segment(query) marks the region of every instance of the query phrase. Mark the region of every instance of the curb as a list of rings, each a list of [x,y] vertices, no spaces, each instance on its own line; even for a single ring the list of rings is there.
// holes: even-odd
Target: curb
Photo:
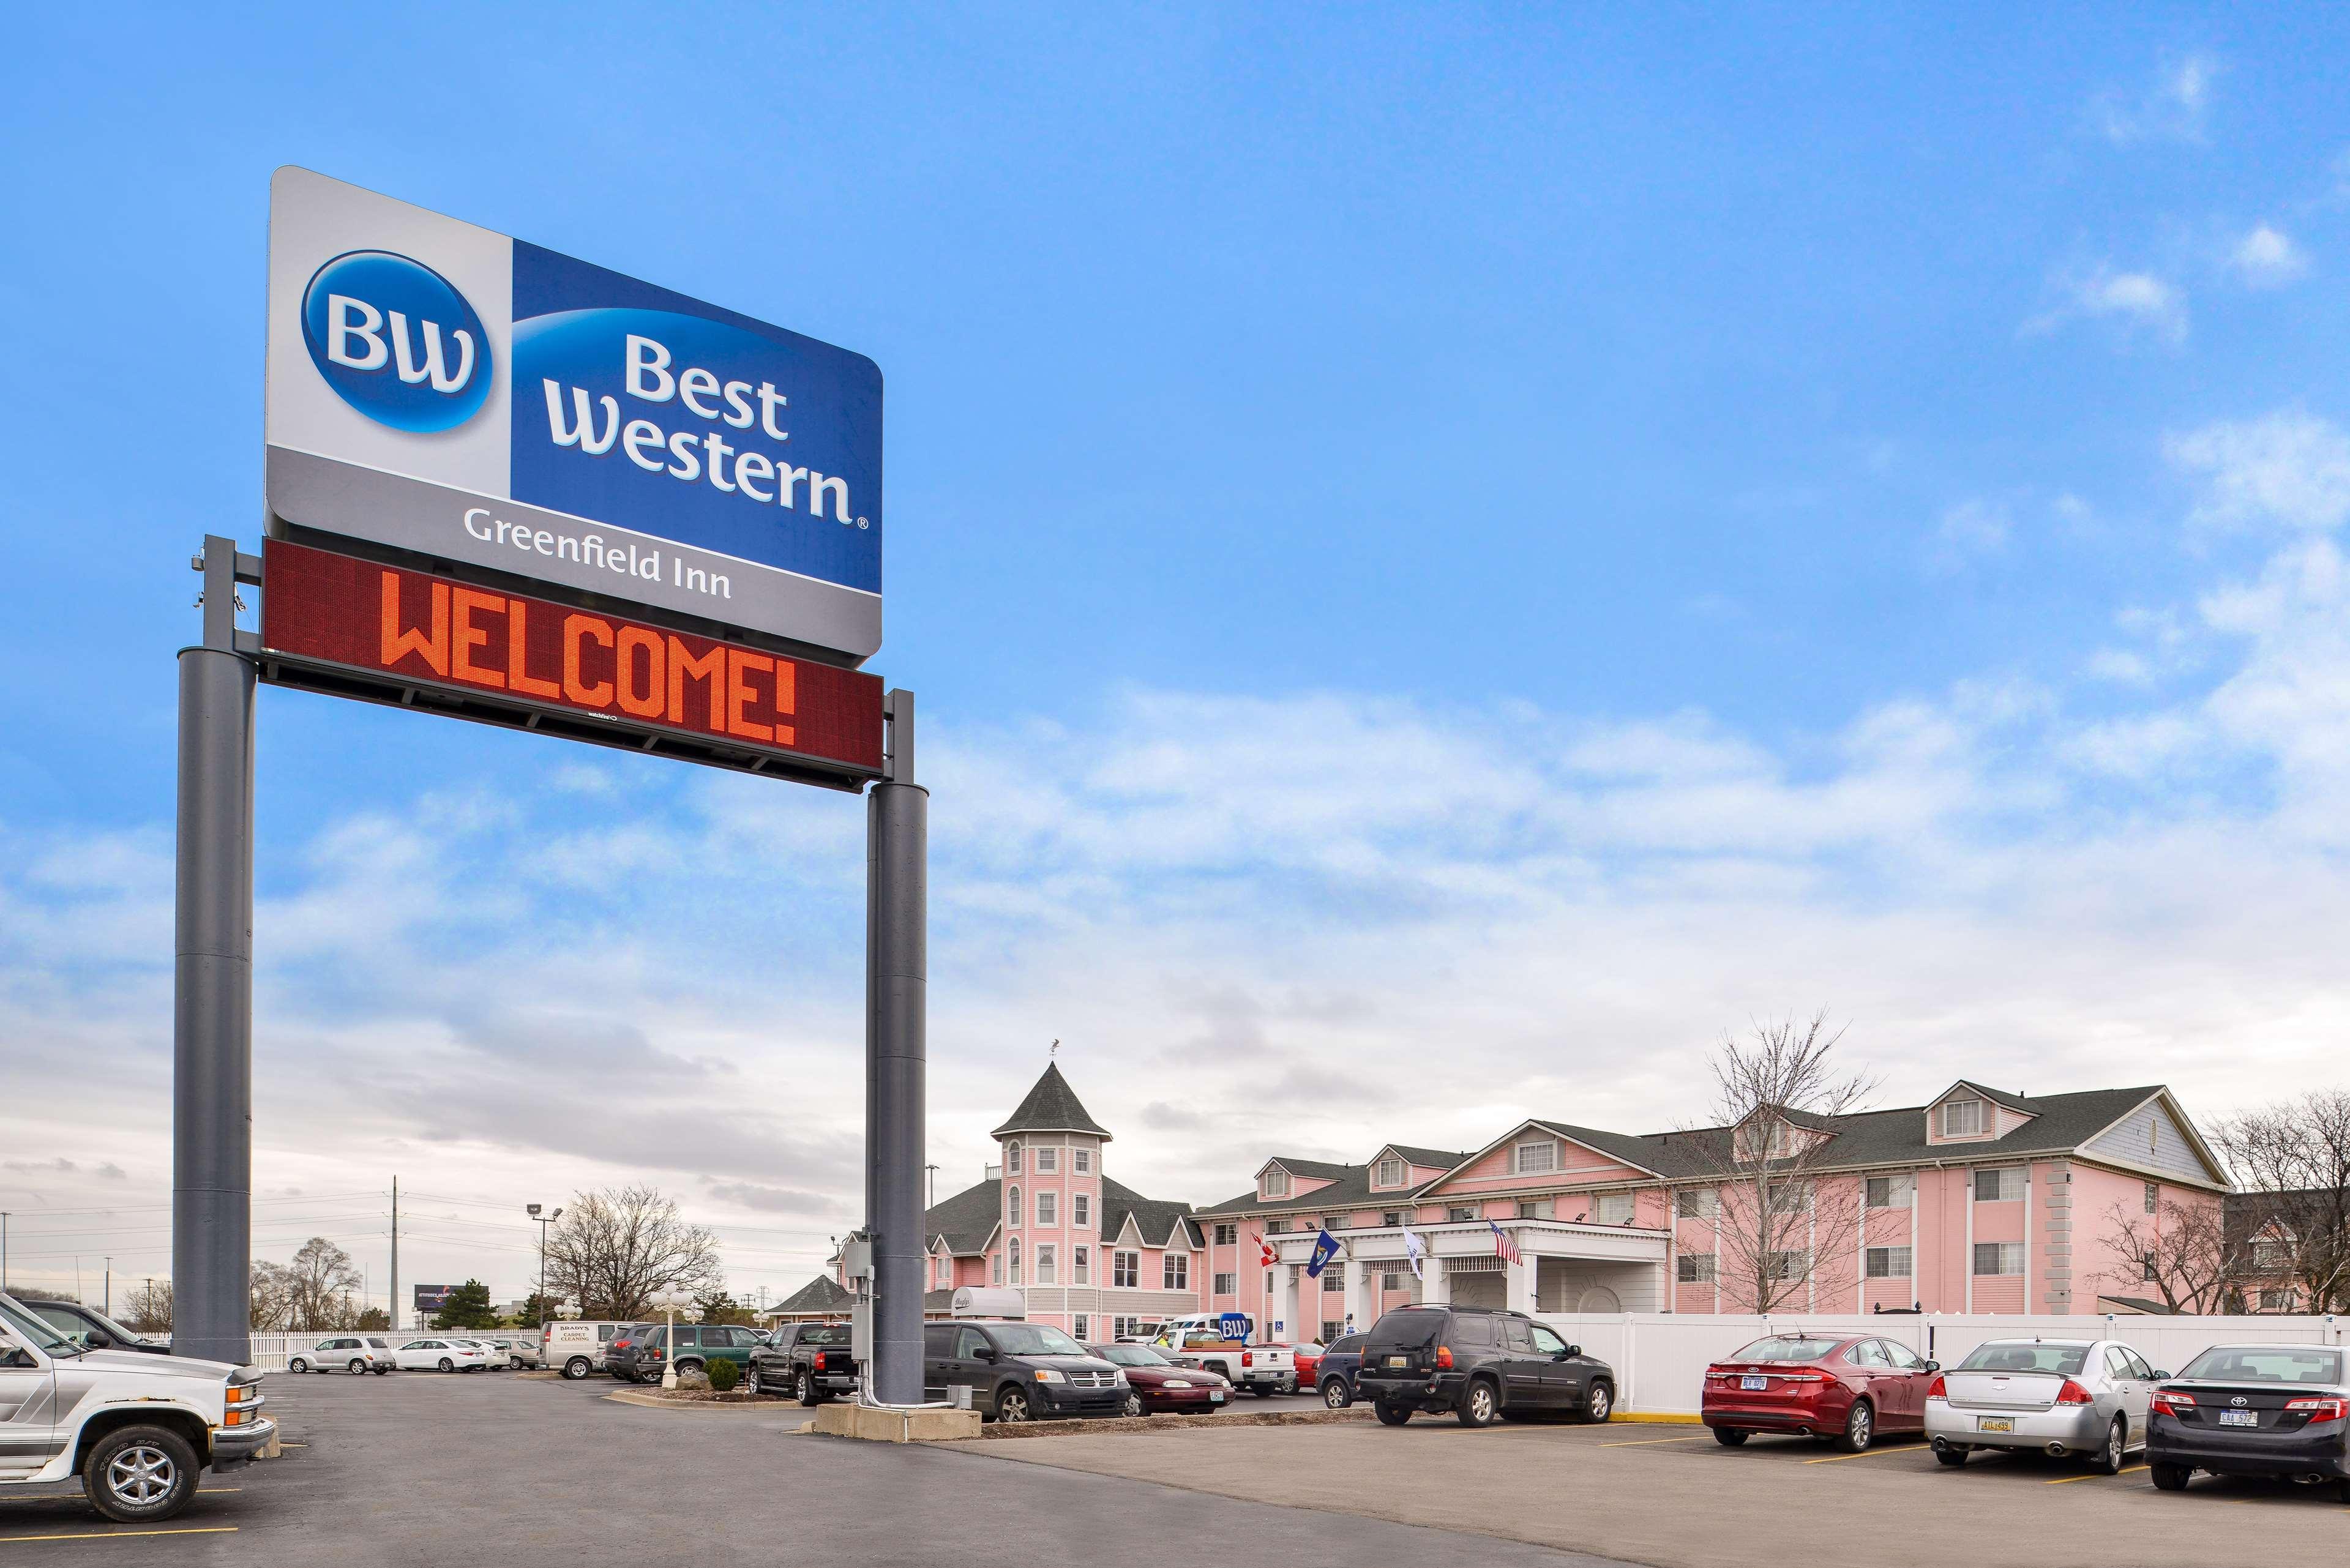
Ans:
[[[1013,1425],[992,1421],[982,1431],[983,1439],[992,1440],[1085,1435],[1141,1435],[1183,1430],[1210,1430],[1231,1428],[1340,1425],[1368,1419],[1372,1410],[1367,1403],[1341,1410],[1325,1409],[1184,1416],[1171,1414],[1129,1417],[1035,1421]]]
[[[616,1390],[598,1396],[604,1401],[657,1409],[712,1413],[764,1413],[772,1415],[802,1409],[795,1401],[749,1402],[688,1401],[665,1398],[658,1395],[627,1390]]]

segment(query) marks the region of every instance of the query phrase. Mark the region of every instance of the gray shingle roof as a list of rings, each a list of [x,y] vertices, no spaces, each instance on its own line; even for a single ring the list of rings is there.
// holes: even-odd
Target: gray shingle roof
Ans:
[[[1112,1136],[1089,1116],[1055,1064],[1050,1064],[1009,1119],[991,1135],[999,1138],[1016,1132],[1052,1131],[1071,1131],[1093,1135],[1107,1142]]]
[[[1451,1151],[1399,1144],[1384,1146],[1401,1155],[1413,1165],[1449,1171],[1469,1158],[1469,1151]]]
[[[795,1314],[847,1311],[853,1299],[851,1294],[828,1275],[817,1275],[771,1310],[775,1314]]]
[[[1191,1206],[1186,1202],[1148,1199],[1104,1176],[1099,1232],[1105,1241],[1114,1240],[1122,1230],[1130,1213],[1146,1244],[1165,1246],[1180,1224],[1190,1245],[1201,1244],[1197,1226],[1191,1222]]]
[[[999,1223],[1003,1211],[1002,1181],[989,1179],[931,1208],[925,1214],[924,1235],[927,1241],[944,1235],[950,1253],[966,1255],[983,1251],[989,1236]]]

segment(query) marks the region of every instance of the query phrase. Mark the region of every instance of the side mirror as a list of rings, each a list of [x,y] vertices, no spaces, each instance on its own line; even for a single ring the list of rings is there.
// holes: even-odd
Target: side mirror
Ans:
[[[1579,1345],[1570,1344],[1565,1348],[1565,1356],[1570,1358],[1580,1356],[1582,1353],[1582,1348]]]
[[[2166,1380],[2174,1376],[2170,1371],[2156,1369],[2151,1372],[2151,1378],[2155,1380]]]
[[[1940,1371],[1943,1365],[1937,1360],[1929,1359],[1924,1364],[1924,1372],[1932,1373]]]
[[[87,1347],[92,1350],[101,1350],[112,1347],[115,1343],[109,1334],[102,1330],[91,1329],[86,1335]]]
[[[998,1359],[998,1353],[992,1345],[981,1345],[975,1351],[976,1358],[982,1361],[993,1363]]]

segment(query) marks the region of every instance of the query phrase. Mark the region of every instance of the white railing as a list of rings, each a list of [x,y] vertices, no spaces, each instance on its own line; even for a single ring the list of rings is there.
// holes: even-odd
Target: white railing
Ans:
[[[1695,1416],[1705,1366],[1766,1334],[1802,1331],[1830,1336],[1870,1334],[1899,1342],[1923,1356],[1951,1366],[1985,1340],[2041,1335],[2053,1338],[2113,1338],[2130,1344],[2158,1369],[2173,1373],[2214,1344],[2256,1342],[2350,1344],[2350,1321],[2328,1316],[2244,1315],[2240,1316],[1910,1314],[1773,1314],[1768,1315],[1539,1314],[1539,1319],[1612,1367],[1617,1378],[1617,1408],[1627,1415]]]

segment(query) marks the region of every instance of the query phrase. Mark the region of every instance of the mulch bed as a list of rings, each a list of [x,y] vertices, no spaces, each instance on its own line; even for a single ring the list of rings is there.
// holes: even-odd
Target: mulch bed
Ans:
[[[1180,1430],[1237,1427],[1307,1426],[1347,1423],[1369,1418],[1373,1413],[1368,1404],[1359,1404],[1344,1410],[1326,1409],[1254,1411],[1238,1409],[1200,1416],[1159,1415],[1128,1417],[1044,1421],[1012,1424],[993,1421],[982,1428],[985,1438],[1023,1438],[1085,1435],[1145,1435]]]

